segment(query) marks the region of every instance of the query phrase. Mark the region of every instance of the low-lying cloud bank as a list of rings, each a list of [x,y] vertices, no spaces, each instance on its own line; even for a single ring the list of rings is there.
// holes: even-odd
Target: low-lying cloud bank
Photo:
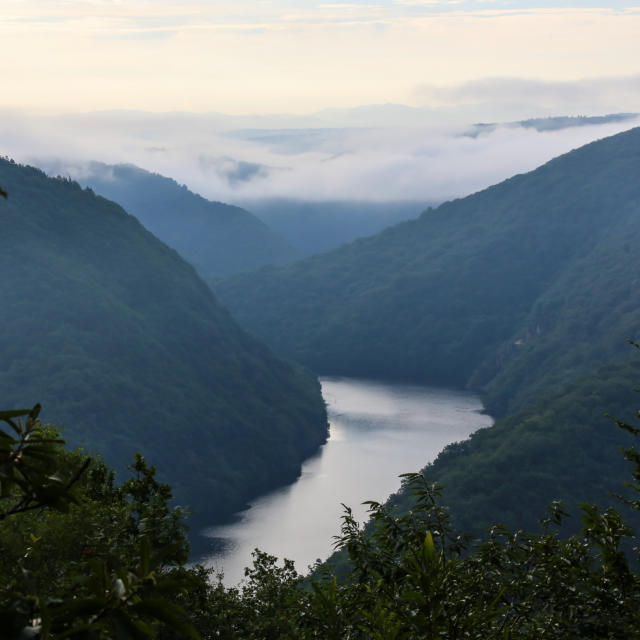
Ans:
[[[436,122],[431,112],[392,104],[342,111],[329,110],[309,116],[227,116],[219,114],[155,113],[118,111],[41,118],[14,111],[2,113],[0,121],[0,153],[20,161],[47,167],[60,174],[80,177],[88,162],[131,163],[173,178],[210,199],[231,202],[270,198],[307,200],[434,201],[465,195],[537,166],[558,155],[596,139],[611,135],[640,124],[640,118],[632,115],[597,120],[581,119],[476,126]]]

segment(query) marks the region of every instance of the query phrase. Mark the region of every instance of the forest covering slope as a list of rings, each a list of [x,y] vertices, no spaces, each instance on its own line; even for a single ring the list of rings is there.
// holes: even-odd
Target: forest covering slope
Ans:
[[[544,379],[556,384],[563,371],[585,372],[593,364],[627,352],[623,340],[635,337],[640,318],[634,274],[640,267],[640,258],[632,248],[640,228],[640,129],[635,129],[567,153],[526,175],[519,175],[489,189],[424,212],[417,220],[406,222],[327,253],[289,264],[231,277],[214,284],[219,296],[241,323],[276,349],[324,373],[397,378],[490,389],[488,407],[496,413],[523,405],[533,385],[544,391]]]
[[[72,170],[72,177],[84,186],[88,186],[98,194],[116,202],[141,221],[144,226],[160,239],[178,251],[183,257],[194,265],[203,276],[218,276],[254,269],[263,265],[288,261],[298,257],[297,251],[253,214],[239,207],[207,200],[174,180],[129,164],[109,165],[97,162],[92,162],[76,171],[65,166],[65,171]],[[47,171],[54,174],[57,169],[52,165]]]
[[[0,160],[0,183],[10,196],[0,202],[0,326],[0,385],[3,407],[24,407],[39,401],[44,407],[43,415],[63,424],[65,439],[90,451],[101,451],[114,465],[128,464],[134,451],[142,451],[175,487],[178,500],[193,507],[201,517],[218,518],[242,507],[249,497],[296,476],[301,460],[326,439],[326,414],[318,382],[307,373],[275,357],[271,351],[240,329],[187,262],[155,237],[121,207],[68,180],[47,178],[40,170]]]
[[[500,419],[490,428],[478,430],[469,440],[449,445],[424,471],[428,480],[444,487],[444,501],[452,512],[456,526],[465,531],[480,534],[494,524],[501,523],[513,529],[539,530],[541,520],[553,500],[561,500],[570,517],[566,519],[563,533],[575,533],[581,527],[580,504],[597,503],[602,507],[611,506],[623,511],[627,520],[637,528],[640,523],[640,514],[627,511],[612,494],[626,494],[631,467],[622,460],[620,448],[629,446],[630,438],[605,414],[633,422],[637,411],[638,395],[633,392],[640,380],[640,358],[637,353],[632,361],[611,363],[573,380],[515,412]],[[411,506],[412,499],[405,487],[391,500],[404,512]]]
[[[574,514],[580,501],[605,501],[608,489],[622,488],[627,471],[619,462],[619,444],[625,439],[604,415],[606,411],[628,421],[634,416],[639,375],[637,352],[626,343],[640,334],[640,254],[636,249],[640,235],[640,129],[634,129],[569,152],[528,174],[516,176],[498,185],[423,213],[421,217],[330,252],[280,267],[272,267],[216,283],[216,290],[241,323],[279,350],[313,366],[319,372],[415,380],[468,387],[481,391],[489,412],[499,417],[495,425],[461,444],[450,447],[426,471],[428,478],[445,486],[445,499],[463,529],[477,530],[498,522],[532,528],[552,499],[565,499]],[[403,493],[396,500],[408,504]]]

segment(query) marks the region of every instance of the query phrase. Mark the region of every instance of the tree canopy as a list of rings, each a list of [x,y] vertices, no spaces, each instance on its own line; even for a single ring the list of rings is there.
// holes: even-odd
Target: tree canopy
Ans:
[[[614,507],[583,506],[580,533],[566,538],[561,526],[566,515],[560,503],[552,503],[542,516],[540,532],[532,533],[498,524],[477,536],[456,529],[442,500],[442,490],[418,472],[404,475],[405,490],[413,495],[412,509],[400,514],[393,504],[368,503],[371,521],[362,528],[346,508],[337,547],[347,556],[347,563],[335,570],[331,565],[319,566],[310,578],[299,575],[289,560],[282,562],[257,550],[242,584],[228,588],[202,565],[186,567],[188,548],[182,510],[170,507],[171,489],[155,480],[155,471],[137,454],[130,479],[117,486],[113,472],[100,460],[89,461],[81,452],[66,450],[54,427],[40,425],[37,408],[0,413],[7,428],[0,430],[0,635],[5,639],[68,640],[216,638],[278,639],[463,638],[482,640],[636,638],[640,622],[640,578],[638,549],[629,544],[634,533]],[[640,452],[627,445],[623,453],[632,466],[631,494],[621,498],[632,510],[640,511]],[[624,431],[638,436],[640,429],[623,422],[617,423]]]

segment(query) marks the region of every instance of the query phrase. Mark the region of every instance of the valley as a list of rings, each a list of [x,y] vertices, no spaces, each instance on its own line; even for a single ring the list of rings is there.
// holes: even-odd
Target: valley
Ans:
[[[633,0],[429,0],[234,2],[219,0],[5,0],[0,11],[0,502],[0,640],[634,640],[640,637],[640,9]]]
[[[132,537],[144,547],[153,529],[154,561],[184,565],[191,550],[193,565],[183,571],[204,599],[203,628],[222,624],[263,626],[272,614],[255,615],[255,597],[265,589],[281,590],[306,617],[329,598],[343,598],[348,610],[358,581],[404,585],[413,569],[395,567],[397,548],[438,531],[446,570],[470,572],[480,553],[514,554],[509,542],[528,536],[530,550],[564,542],[553,558],[586,567],[586,559],[568,560],[578,544],[590,558],[595,544],[622,559],[629,528],[640,526],[640,511],[628,491],[629,464],[621,464],[620,449],[630,463],[638,460],[629,448],[640,368],[636,349],[640,312],[636,294],[640,264],[634,248],[640,238],[640,129],[632,129],[569,152],[534,170],[345,243],[367,210],[363,204],[298,203],[282,209],[290,232],[306,206],[313,241],[339,245],[327,251],[295,250],[248,211],[206,200],[170,179],[129,165],[91,164],[90,187],[10,160],[0,160],[0,183],[3,188],[0,293],[3,297],[0,382],[8,406],[26,406],[36,397],[56,420],[41,433],[61,433],[70,450],[55,453],[76,460],[92,453],[66,486],[82,478],[83,500],[73,509],[54,500],[56,507],[92,522],[82,544],[110,558],[114,548],[133,562]],[[21,520],[28,529],[5,529],[7,576],[18,565],[16,535],[48,539],[63,515]],[[385,215],[409,216],[409,209],[383,202],[368,223],[381,225]],[[530,589],[519,560],[504,589]],[[108,550],[102,533],[126,515],[128,523]],[[61,490],[46,486],[22,500],[47,502]],[[466,587],[478,602],[477,582],[492,579],[483,566]],[[60,542],[44,554],[69,554],[66,527]],[[355,216],[353,229],[334,230],[340,215]],[[363,606],[377,608],[391,596],[377,594]],[[252,612],[227,618],[238,603],[247,603]],[[581,576],[591,590],[601,574],[587,571]],[[20,409],[0,415],[20,435],[10,416],[31,414]],[[534,595],[528,595],[531,617],[541,615]],[[360,614],[352,611],[338,626],[347,629]],[[301,597],[309,580],[315,595],[304,604]],[[120,200],[130,211],[94,192],[93,188]],[[456,590],[450,606],[463,603]],[[550,522],[560,529],[548,538]],[[54,473],[42,482],[61,482]]]
[[[542,510],[554,499],[564,500],[573,514],[584,501],[608,500],[605,487],[622,487],[627,469],[614,463],[624,436],[603,416],[607,412],[627,421],[635,414],[636,354],[626,341],[637,341],[640,315],[636,292],[640,260],[632,248],[640,222],[640,128],[585,145],[538,168],[470,196],[425,211],[418,219],[401,223],[328,252],[282,266],[270,266],[252,274],[240,274],[212,283],[217,294],[240,322],[277,351],[325,375],[343,375],[449,385],[478,391],[497,425],[460,446],[446,451],[425,472],[447,488],[454,518],[467,530],[480,531],[498,521],[535,530]]]

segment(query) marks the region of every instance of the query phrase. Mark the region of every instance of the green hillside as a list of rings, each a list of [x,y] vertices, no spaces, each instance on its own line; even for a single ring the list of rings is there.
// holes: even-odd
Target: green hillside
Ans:
[[[81,184],[89,187],[98,194],[116,202],[140,220],[145,227],[194,265],[203,276],[215,276],[250,270],[266,264],[285,262],[297,257],[297,251],[255,216],[244,209],[219,202],[212,202],[194,193],[174,180],[128,164],[109,165],[93,162],[72,176]],[[51,167],[49,171],[55,173],[57,168]]]
[[[231,277],[215,284],[217,293],[239,321],[276,350],[325,373],[387,377],[488,389],[488,407],[495,413],[518,407],[571,374],[588,371],[591,366],[626,353],[624,339],[636,337],[640,307],[635,301],[633,273],[640,268],[640,255],[633,251],[633,239],[640,229],[640,128],[589,145],[558,158],[537,169],[470,196],[424,212],[418,220],[403,223],[330,252],[289,264]]]
[[[44,407],[43,416],[62,424],[66,440],[103,453],[116,466],[129,462],[134,451],[143,451],[151,463],[158,465],[173,484],[180,502],[190,504],[201,518],[216,519],[241,507],[249,497],[296,476],[301,460],[325,440],[327,425],[319,384],[310,375],[274,357],[268,349],[242,331],[218,303],[192,267],[120,207],[69,180],[47,178],[41,171],[1,160],[0,183],[10,196],[0,202],[0,299],[0,391],[2,407],[28,407],[38,400]]]
[[[621,487],[628,471],[619,462],[619,447],[626,439],[603,415],[607,412],[628,420],[635,414],[640,376],[637,353],[625,341],[638,338],[640,323],[640,251],[640,128],[577,149],[531,172],[425,213],[420,217],[334,251],[285,266],[267,268],[219,282],[216,290],[238,320],[282,353],[298,358],[322,372],[387,377],[469,387],[481,391],[488,411],[499,418],[492,428],[479,432],[467,442],[449,447],[426,471],[429,478],[445,487],[445,500],[462,529],[477,531],[496,522],[531,529],[552,499],[566,500],[575,515],[581,501],[612,502],[606,491]],[[396,500],[406,509],[410,503],[403,492]]]
[[[470,380],[470,385],[486,389],[486,403],[500,413],[522,406],[547,391],[557,389],[575,376],[613,358],[631,356],[631,351],[626,348],[625,339],[637,337],[640,330],[640,307],[638,296],[640,277],[640,258],[635,249],[640,243],[640,202],[634,198],[625,205],[607,212],[617,222],[599,236],[589,252],[572,261],[536,301],[510,341],[503,345],[496,356],[485,363]],[[627,174],[628,181],[633,184],[635,176]]]
[[[579,506],[584,503],[596,503],[603,507],[611,505],[621,510],[622,506],[610,493],[628,494],[626,486],[631,469],[622,459],[620,449],[634,444],[629,435],[620,429],[606,414],[634,424],[639,397],[633,392],[640,380],[640,360],[637,356],[630,362],[606,365],[561,387],[554,392],[499,420],[490,428],[479,430],[466,441],[450,445],[424,471],[429,480],[445,487],[445,502],[453,514],[455,523],[462,530],[479,534],[498,522],[515,529],[522,528],[529,531],[539,529],[539,520],[553,500],[561,500],[571,517],[566,520],[565,533],[577,531],[581,525]],[[391,500],[405,512],[413,502],[408,492],[403,490]],[[636,528],[640,523],[640,515],[624,512]]]

